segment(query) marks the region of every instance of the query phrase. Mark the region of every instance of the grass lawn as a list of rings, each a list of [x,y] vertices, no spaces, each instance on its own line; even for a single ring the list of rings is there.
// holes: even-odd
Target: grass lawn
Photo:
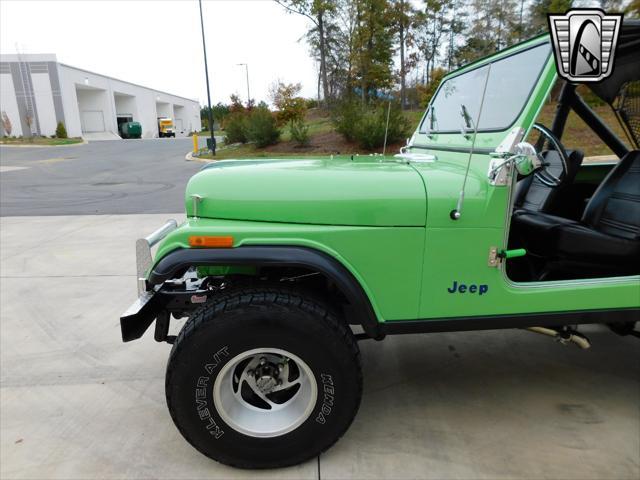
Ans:
[[[197,136],[200,137],[210,137],[210,131],[200,131],[202,132],[197,132]],[[214,130],[214,136],[224,136],[225,134],[223,130]]]
[[[291,139],[288,125],[282,126],[280,140],[278,144],[263,148],[258,148],[250,144],[222,147],[217,150],[216,160],[236,158],[283,158],[336,155],[343,154],[347,155],[356,153],[365,154],[372,153],[364,151],[356,144],[345,141],[334,129],[330,117],[323,112],[314,109],[308,112],[305,122],[309,126],[310,144],[306,147],[298,147]],[[562,141],[567,149],[580,149],[588,156],[611,155],[611,151],[586,125],[576,114],[571,112],[567,121]],[[625,140],[625,135],[617,120],[615,115],[609,106],[605,105],[593,109],[619,137]],[[543,108],[537,121],[549,127],[552,123],[556,108],[556,102],[548,102]],[[411,131],[416,129],[423,115],[423,110],[405,111],[405,116],[410,121]],[[396,153],[404,142],[394,145],[388,145],[386,153],[391,154]],[[202,159],[213,159],[212,155],[202,155]],[[224,136],[224,131],[215,131],[216,135]],[[199,136],[207,136],[209,133],[200,133]],[[527,141],[534,142],[535,136]],[[375,152],[382,153],[382,147]]]
[[[31,145],[54,146],[58,146],[82,143],[82,138],[70,138],[64,139],[58,138],[36,137],[25,137],[21,138],[13,137],[2,137],[0,140],[0,144],[11,145],[23,145],[27,146]]]

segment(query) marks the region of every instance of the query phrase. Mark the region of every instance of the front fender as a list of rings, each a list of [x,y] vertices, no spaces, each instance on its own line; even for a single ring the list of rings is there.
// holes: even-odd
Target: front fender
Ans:
[[[353,311],[358,317],[354,323],[360,324],[368,335],[374,338],[382,338],[379,323],[370,301],[362,287],[350,271],[334,258],[320,251],[305,247],[293,246],[242,246],[237,248],[221,249],[181,248],[173,251],[160,259],[150,271],[147,282],[150,287],[161,284],[169,279],[181,276],[191,266],[255,266],[302,267],[312,269],[321,273],[331,280],[350,302],[353,307]]]

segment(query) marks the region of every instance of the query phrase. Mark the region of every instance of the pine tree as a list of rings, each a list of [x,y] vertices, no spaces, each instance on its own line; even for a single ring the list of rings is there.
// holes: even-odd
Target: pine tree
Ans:
[[[354,33],[354,76],[359,85],[362,102],[368,101],[371,96],[381,90],[388,89],[393,83],[392,71],[393,55],[393,33],[389,27],[390,17],[389,5],[387,0],[354,0],[356,4],[356,29]]]

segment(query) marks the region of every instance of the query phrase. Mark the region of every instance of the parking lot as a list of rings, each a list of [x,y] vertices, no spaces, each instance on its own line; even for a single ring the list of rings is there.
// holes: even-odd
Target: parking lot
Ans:
[[[640,343],[634,337],[619,337],[600,325],[583,329],[594,345],[586,352],[525,331],[497,331],[388,337],[384,342],[362,341],[365,387],[361,408],[352,427],[332,449],[311,462],[285,470],[253,472],[230,469],[204,457],[185,442],[171,421],[164,399],[164,370],[170,346],[154,342],[149,331],[141,341],[124,344],[120,341],[119,316],[136,297],[134,242],[170,218],[181,219],[185,181],[202,165],[183,161],[191,141],[166,139],[91,143],[73,148],[0,148],[1,251],[0,478],[97,478],[356,478],[489,478],[638,479],[640,475]]]
[[[192,147],[192,138],[168,139],[156,139],[107,141],[91,142],[87,144],[52,148],[0,147],[0,167],[3,171],[0,195],[0,212],[2,216],[35,215],[162,213],[182,210],[185,183],[203,164],[184,161],[184,156]]]

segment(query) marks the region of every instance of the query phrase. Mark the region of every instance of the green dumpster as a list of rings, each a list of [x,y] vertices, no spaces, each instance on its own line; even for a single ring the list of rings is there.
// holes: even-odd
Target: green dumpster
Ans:
[[[122,138],[141,138],[142,129],[140,123],[132,121],[133,122],[125,122],[120,125],[120,133]]]

